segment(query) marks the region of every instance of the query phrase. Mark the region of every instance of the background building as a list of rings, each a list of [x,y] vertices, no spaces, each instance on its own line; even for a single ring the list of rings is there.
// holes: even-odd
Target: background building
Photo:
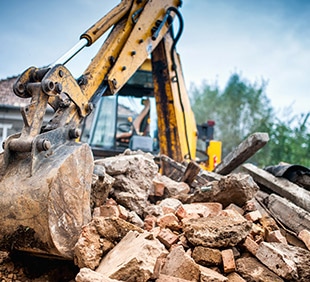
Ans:
[[[14,94],[13,90],[13,86],[18,76],[8,77],[10,78],[0,80],[0,153],[2,150],[2,143],[8,136],[21,131],[23,127],[23,122],[21,113],[20,108],[25,106],[29,104],[30,99],[24,99],[19,97]],[[52,109],[49,109],[45,118],[47,120],[49,120],[53,113]]]

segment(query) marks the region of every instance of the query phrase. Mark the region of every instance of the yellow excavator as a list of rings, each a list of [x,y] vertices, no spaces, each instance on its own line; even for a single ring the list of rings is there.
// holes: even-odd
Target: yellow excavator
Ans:
[[[54,63],[44,68],[30,67],[21,74],[14,85],[13,90],[18,97],[31,99],[30,104],[21,109],[24,125],[21,132],[8,137],[3,144],[4,151],[0,156],[1,169],[0,174],[0,249],[15,249],[41,255],[72,259],[73,255],[72,251],[83,226],[91,220],[90,195],[95,151],[102,142],[110,142],[110,150],[116,144],[166,155],[176,161],[196,160],[196,146],[198,131],[185,88],[180,61],[175,46],[182,32],[183,22],[179,9],[181,5],[181,0],[121,0],[123,1],[81,35],[80,40],[75,46]],[[79,79],[73,77],[65,65],[72,57],[85,47],[91,45],[109,29],[109,33],[102,46]],[[152,82],[149,91],[144,83],[142,95],[135,87],[132,92],[141,102],[141,111],[129,109],[129,104],[120,102],[134,78],[137,72],[147,71],[147,76]],[[209,139],[208,131],[212,125],[205,124],[200,131],[209,151],[204,155],[212,163],[209,170],[220,160],[218,144]],[[42,123],[48,105],[54,109],[53,118],[46,124]],[[175,36],[171,25],[177,18],[180,28]],[[123,118],[115,118],[115,111],[123,108]],[[156,117],[152,118],[154,111],[156,107]],[[152,119],[157,122],[153,127]],[[104,120],[104,125],[97,127]],[[94,117],[85,120],[86,116]]]

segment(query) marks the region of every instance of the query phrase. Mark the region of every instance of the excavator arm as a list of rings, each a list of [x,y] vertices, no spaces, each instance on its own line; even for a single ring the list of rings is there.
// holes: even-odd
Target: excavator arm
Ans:
[[[185,89],[180,62],[174,47],[177,39],[173,37],[171,25],[176,16],[180,19],[179,8],[182,2],[178,0],[124,0],[82,35],[80,42],[67,53],[48,67],[42,68],[31,67],[20,76],[14,86],[15,94],[23,98],[31,98],[30,104],[21,110],[24,123],[22,132],[8,137],[4,144],[4,152],[0,157],[1,170],[0,191],[0,223],[2,227],[0,234],[0,248],[5,249],[16,248],[20,250],[46,255],[72,259],[72,250],[81,229],[91,218],[90,203],[90,192],[93,168],[93,156],[89,146],[75,141],[80,135],[79,127],[82,121],[91,111],[99,97],[117,93],[147,58],[151,57],[152,61],[155,94],[159,124],[159,136],[161,152],[179,161],[194,158],[197,134],[196,125]],[[102,46],[83,74],[76,80],[64,65],[78,52],[86,46],[90,46],[108,30],[111,30]],[[52,119],[43,127],[43,118],[48,104],[54,109],[55,113]]]
[[[63,64],[72,56],[72,52],[56,61],[51,67],[43,69],[29,68],[18,80],[14,88],[15,93],[22,97],[32,97],[27,89],[34,83],[41,82],[42,96],[48,96],[48,102],[55,110],[55,114],[52,120],[44,128],[44,132],[65,126],[69,128],[71,137],[78,137],[77,129],[81,122],[92,109],[92,103],[96,102],[100,96],[114,94],[118,92],[148,57],[156,58],[157,66],[161,61],[167,72],[163,78],[161,71],[154,71],[154,82],[164,83],[161,88],[169,88],[168,92],[177,94],[167,100],[172,105],[157,103],[157,111],[169,111],[169,119],[174,128],[169,131],[170,126],[166,123],[166,128],[159,128],[161,140],[166,140],[167,132],[175,132],[166,145],[166,141],[162,142],[163,153],[167,154],[180,162],[185,157],[189,158],[194,157],[194,148],[184,144],[183,139],[188,144],[184,112],[191,112],[183,80],[181,67],[174,49],[174,42],[169,33],[174,16],[179,14],[178,8],[181,4],[179,0],[141,1],[134,1],[124,0],[87,31],[81,35],[81,41],[73,49],[78,50],[86,46],[90,46],[112,26],[112,30],[103,45],[80,78],[76,81]],[[25,139],[31,139],[22,134],[20,143],[22,148]],[[164,45],[165,51],[160,48],[156,48],[158,44],[165,41]],[[188,122],[195,128],[194,120],[191,116]],[[163,97],[170,95],[166,91],[159,94]],[[170,115],[174,110],[175,106],[180,112]],[[182,121],[177,125],[173,118]],[[39,126],[33,134],[38,135]],[[37,120],[37,115],[30,114],[34,116],[33,120]],[[184,132],[183,137],[177,136]],[[181,118],[177,118],[177,113]],[[179,127],[179,132],[175,131]],[[178,149],[182,147],[182,152]]]

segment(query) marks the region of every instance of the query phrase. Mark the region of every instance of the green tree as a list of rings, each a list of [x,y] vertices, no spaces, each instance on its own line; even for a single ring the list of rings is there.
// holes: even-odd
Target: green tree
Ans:
[[[310,121],[310,113],[292,116],[292,109],[286,108],[285,117],[281,118],[276,117],[274,111],[266,94],[266,85],[265,81],[252,84],[242,78],[237,74],[233,74],[230,78],[224,90],[222,92],[217,85],[208,85],[205,80],[200,88],[192,84],[190,90],[192,107],[196,117],[197,123],[203,123],[210,119],[216,121],[215,134],[215,139],[222,141],[222,152],[224,157],[229,153],[246,138],[251,134],[255,132],[268,132],[271,141],[266,145],[249,160],[259,166],[263,167],[269,165],[274,165],[283,162],[302,165],[310,167],[310,134],[308,125]]]
[[[269,131],[270,141],[267,145],[262,151],[269,158],[265,158],[269,165],[277,164],[280,162],[285,162],[293,164],[299,164],[310,168],[310,133],[308,127],[310,113],[306,114],[302,114],[293,116],[292,118],[282,119],[277,118],[275,122]]]
[[[223,147],[223,156],[226,155],[249,135],[254,132],[265,131],[269,128],[273,117],[273,110],[265,93],[266,84],[263,80],[260,85],[256,84],[252,84],[240,78],[239,74],[233,74],[230,78],[224,90],[222,93],[217,85],[210,86],[204,81],[201,88],[192,85],[190,91],[192,99],[191,100],[197,123],[202,123],[208,120],[214,120],[216,124],[215,129],[215,138],[222,141]]]

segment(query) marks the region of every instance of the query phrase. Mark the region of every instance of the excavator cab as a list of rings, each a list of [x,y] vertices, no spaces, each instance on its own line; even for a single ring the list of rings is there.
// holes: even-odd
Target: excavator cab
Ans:
[[[95,106],[94,110],[86,119],[82,127],[82,132],[81,141],[90,145],[95,158],[99,158],[117,155],[127,149],[149,152],[155,155],[159,153],[158,132],[156,109],[156,103],[153,90],[152,74],[150,67],[150,61],[148,58],[141,67],[118,93],[112,96],[103,96]]]

